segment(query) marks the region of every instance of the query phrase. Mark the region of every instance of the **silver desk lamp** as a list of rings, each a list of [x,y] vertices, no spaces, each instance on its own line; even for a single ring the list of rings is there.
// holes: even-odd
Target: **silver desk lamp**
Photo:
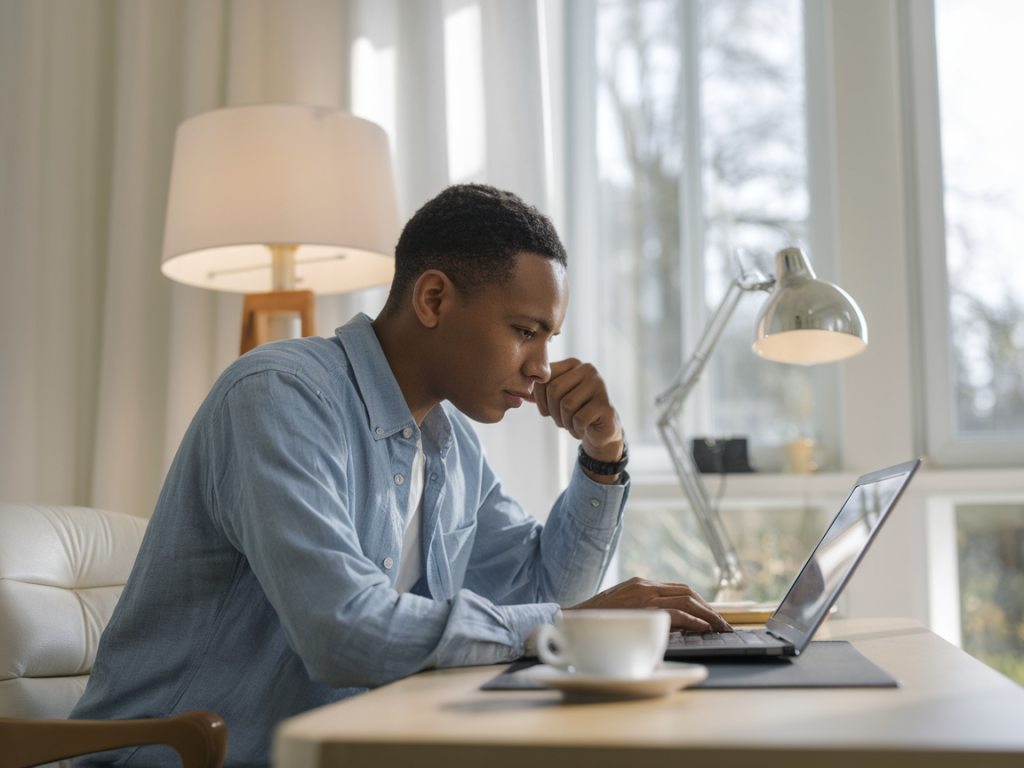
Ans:
[[[838,286],[817,278],[808,260],[799,248],[786,248],[776,255],[777,278],[741,267],[742,274],[734,279],[703,333],[695,351],[681,368],[669,387],[656,401],[660,411],[658,429],[666,445],[683,488],[714,558],[717,571],[717,598],[736,599],[745,582],[735,548],[716,509],[711,505],[706,487],[675,422],[744,293],[752,291],[771,291],[770,296],[758,314],[753,352],[769,360],[806,365],[837,361],[856,355],[867,347],[867,324],[856,302]]]

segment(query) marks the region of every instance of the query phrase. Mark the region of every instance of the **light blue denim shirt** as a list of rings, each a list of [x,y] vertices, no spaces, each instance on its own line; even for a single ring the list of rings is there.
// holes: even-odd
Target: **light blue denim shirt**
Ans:
[[[267,765],[273,729],[280,720],[433,666],[446,667],[505,662],[523,654],[525,639],[535,626],[552,620],[561,606],[573,605],[595,594],[617,540],[629,484],[599,485],[577,469],[543,526],[504,493],[468,420],[447,402],[434,408],[417,428],[366,316],[358,316],[330,338],[311,338],[263,345],[232,364],[217,381],[188,429],[169,472],[133,570],[101,641],[89,684],[71,717],[85,719],[160,717],[194,709],[212,709],[225,719],[229,733],[228,766]],[[422,523],[424,577],[411,594],[395,592],[408,505],[410,470],[420,437],[426,457]],[[113,756],[123,766],[181,765],[169,747],[145,747],[82,760],[81,765],[103,764]]]

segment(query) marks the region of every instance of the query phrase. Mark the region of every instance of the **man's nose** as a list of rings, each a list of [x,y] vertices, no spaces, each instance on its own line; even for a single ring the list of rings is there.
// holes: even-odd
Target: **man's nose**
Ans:
[[[545,383],[550,379],[551,373],[547,346],[546,344],[528,357],[523,369],[523,373],[528,377],[536,379],[541,383]]]

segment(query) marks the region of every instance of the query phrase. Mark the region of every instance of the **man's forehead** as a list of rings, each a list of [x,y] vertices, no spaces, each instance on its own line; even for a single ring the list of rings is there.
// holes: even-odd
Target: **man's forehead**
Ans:
[[[506,284],[496,283],[488,286],[480,297],[485,304],[489,304],[508,320],[526,323],[542,328],[548,333],[558,333],[565,316],[568,300],[568,282],[564,265],[557,261],[538,254],[523,252],[517,256],[514,278]]]

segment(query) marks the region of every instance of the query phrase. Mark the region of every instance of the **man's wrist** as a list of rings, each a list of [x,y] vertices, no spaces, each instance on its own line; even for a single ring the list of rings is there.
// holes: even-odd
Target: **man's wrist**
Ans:
[[[578,454],[578,460],[582,468],[587,471],[588,476],[612,477],[621,474],[628,462],[628,447],[624,439],[619,442],[619,447],[605,447],[599,451],[588,451],[584,444],[580,444]]]
[[[603,462],[615,462],[619,460],[626,448],[626,443],[623,431],[619,430],[617,437],[600,445],[596,445],[585,435],[582,440],[579,447],[589,456],[596,460]]]

